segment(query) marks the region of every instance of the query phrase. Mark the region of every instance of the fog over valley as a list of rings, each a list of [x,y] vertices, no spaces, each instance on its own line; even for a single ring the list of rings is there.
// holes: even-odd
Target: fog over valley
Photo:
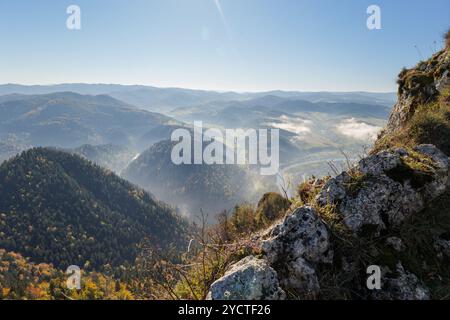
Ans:
[[[49,86],[0,85],[0,160],[4,161],[27,149],[34,147],[49,147],[79,155],[131,181],[178,210],[191,220],[202,211],[207,211],[212,219],[223,210],[231,210],[236,203],[255,203],[266,191],[282,191],[281,180],[292,187],[306,177],[333,174],[329,162],[341,164],[345,153],[352,155],[362,154],[364,146],[370,145],[386,122],[391,107],[395,101],[393,93],[375,93],[289,92],[278,91],[255,93],[216,92],[184,89],[169,89],[137,86],[72,84]],[[192,129],[194,121],[202,121],[205,128],[234,129],[280,129],[280,170],[277,176],[261,177],[256,166],[212,165],[173,165],[170,159],[172,132],[178,128]],[[243,190],[236,189],[238,184]]]

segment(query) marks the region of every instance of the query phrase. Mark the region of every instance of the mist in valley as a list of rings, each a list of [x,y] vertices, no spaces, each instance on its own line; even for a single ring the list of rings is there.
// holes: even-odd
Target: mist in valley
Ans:
[[[255,93],[228,93],[182,89],[168,89],[140,86],[66,84],[51,86],[0,85],[0,161],[4,161],[25,150],[35,147],[50,147],[81,156],[115,173],[151,193],[158,199],[172,206],[185,217],[192,220],[202,212],[207,212],[212,222],[220,212],[230,212],[237,203],[255,203],[267,191],[286,192],[291,196],[300,182],[312,176],[318,177],[337,174],[336,169],[344,169],[347,162],[357,159],[374,140],[386,121],[395,97],[393,93],[337,93],[329,92],[315,93],[278,91]],[[257,167],[247,165],[174,165],[170,160],[171,145],[170,141],[171,133],[178,128],[192,129],[193,121],[202,121],[205,128],[234,129],[280,129],[280,169],[276,175],[267,177],[259,175]]]

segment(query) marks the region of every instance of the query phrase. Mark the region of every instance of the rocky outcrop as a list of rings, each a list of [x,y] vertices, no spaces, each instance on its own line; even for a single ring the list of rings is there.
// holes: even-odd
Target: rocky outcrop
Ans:
[[[332,263],[333,252],[330,248],[330,241],[328,231],[324,223],[321,221],[316,212],[312,207],[301,207],[285,218],[285,220],[274,228],[271,233],[270,238],[262,243],[262,250],[265,254],[268,261],[271,265],[278,266],[278,270],[280,278],[280,282],[284,288],[291,289],[304,296],[313,296],[318,293],[320,288],[314,268],[315,264],[320,263]]]
[[[389,275],[390,270],[385,271],[385,273],[382,278],[383,282],[382,286],[384,290],[373,291],[372,298],[380,300],[430,300],[430,295],[429,290],[417,277],[417,276],[405,270],[400,262],[396,265],[395,276]]]
[[[383,134],[391,134],[402,128],[412,116],[418,106],[425,103],[432,102],[441,93],[447,88],[450,83],[450,50],[447,46],[445,49],[437,53],[430,59],[422,62],[412,69],[404,69],[399,75],[398,82],[399,86],[398,93],[398,101],[394,107],[386,128]]]
[[[422,210],[426,204],[443,193],[449,181],[449,158],[432,145],[419,145],[414,150],[398,149],[384,151],[361,160],[355,168],[327,181],[316,197],[318,208],[333,207],[347,229],[357,237],[379,237],[382,233],[390,234],[392,230],[399,228],[409,216]],[[321,217],[317,210],[310,206],[302,206],[286,216],[282,222],[265,232],[266,238],[261,244],[262,259],[247,257],[232,267],[224,276],[212,285],[210,295],[212,299],[285,299],[285,292],[294,292],[296,298],[307,299],[320,297],[321,289],[318,270],[333,266],[345,274],[355,274],[368,266],[362,265],[353,256],[340,252],[339,256],[335,258],[334,250],[342,251],[338,243],[333,243],[330,227]],[[414,273],[407,271],[399,261],[394,267],[394,271],[387,265],[379,265],[383,270],[383,288],[374,292],[365,293],[369,297],[377,299],[428,299],[430,295],[428,289]],[[407,247],[399,236],[389,236],[382,241],[385,247],[400,254]],[[442,253],[442,257],[448,254],[448,241],[436,241],[435,245]],[[377,260],[381,253],[375,252],[372,259]],[[361,292],[368,290],[360,287]]]
[[[399,149],[384,151],[361,160],[353,172],[353,177],[346,172],[328,181],[317,197],[317,203],[323,206],[327,204],[337,205],[347,227],[355,232],[361,231],[365,226],[369,226],[378,233],[392,226],[398,226],[411,214],[421,211],[427,202],[431,201],[445,191],[449,180],[449,161],[448,157],[432,145],[421,145],[416,147],[414,151],[408,151],[404,149]]]
[[[208,299],[217,300],[275,300],[284,299],[286,295],[279,285],[276,271],[270,267],[266,260],[256,258],[251,255],[231,266],[224,276],[212,284],[208,295]]]
[[[437,257],[441,259],[446,258],[450,258],[450,240],[447,240],[439,239],[435,241],[434,246],[435,250],[438,252]]]

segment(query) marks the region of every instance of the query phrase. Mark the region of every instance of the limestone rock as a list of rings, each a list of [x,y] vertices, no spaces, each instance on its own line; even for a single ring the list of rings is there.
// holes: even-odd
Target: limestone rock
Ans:
[[[382,151],[375,155],[362,159],[359,163],[359,167],[360,171],[364,174],[380,175],[401,165],[401,156],[405,156],[405,151],[402,149],[397,149],[396,152],[388,151]]]
[[[366,181],[363,187],[354,195],[350,194],[344,199],[339,207],[339,211],[346,225],[355,232],[360,231],[363,226],[374,226],[377,232],[385,229],[391,225],[398,225],[408,216],[412,213],[423,209],[423,202],[419,194],[407,183],[403,185],[385,176],[380,176],[375,179],[371,179]]]
[[[406,271],[403,267],[401,263],[398,263],[396,267],[396,276],[394,277],[386,276],[382,277],[382,289],[374,292],[373,297],[380,300],[429,300],[430,296],[429,289],[418,279],[416,275]]]
[[[317,293],[320,287],[314,269],[314,265],[318,263],[332,263],[333,252],[330,247],[328,230],[315,211],[312,207],[301,207],[286,217],[284,221],[273,229],[270,238],[262,243],[262,250],[266,255],[269,262],[272,266],[279,265],[284,266],[277,270],[279,275],[281,286],[288,288],[293,289],[302,294],[308,295]]]
[[[316,199],[318,204],[323,206],[328,203],[337,204],[339,212],[342,216],[345,223],[351,230],[358,232],[365,226],[372,226],[378,232],[387,228],[392,225],[400,225],[406,217],[423,209],[425,204],[443,193],[449,183],[449,158],[433,145],[419,145],[414,149],[426,158],[430,158],[433,163],[432,168],[424,172],[414,167],[410,167],[404,163],[404,159],[410,156],[407,150],[401,148],[393,150],[386,150],[361,160],[354,170],[361,175],[357,178],[352,178],[349,174],[345,173],[329,180]],[[357,183],[356,190],[351,190],[350,185]],[[352,179],[359,179],[355,183]],[[409,161],[420,161],[415,159]]]
[[[398,100],[393,109],[386,128],[383,134],[391,134],[404,127],[414,114],[418,106],[426,102],[431,102],[438,96],[439,92],[443,92],[450,82],[450,71],[449,48],[448,47],[434,55],[428,62],[422,62],[414,68],[409,70],[405,69],[399,75],[399,81]]]
[[[324,206],[329,203],[334,203],[338,201],[343,199],[346,195],[346,191],[345,184],[351,181],[351,176],[346,172],[344,172],[334,178],[328,180],[325,184],[321,191],[317,196],[316,201],[319,205]]]
[[[266,260],[262,259],[258,259],[252,256],[249,256],[231,266],[224,276],[216,281],[212,284],[208,295],[208,299],[217,300],[276,300],[283,299],[287,296],[281,288],[280,289],[276,271],[269,266]]]
[[[329,249],[329,236],[328,231],[325,225],[318,216],[315,210],[312,207],[307,206],[296,209],[291,215],[287,216],[284,221],[273,229],[270,239],[263,241],[262,248],[267,257],[268,261],[272,264],[281,259],[288,260],[302,257],[311,262],[320,262],[329,263],[332,259],[332,253]]]

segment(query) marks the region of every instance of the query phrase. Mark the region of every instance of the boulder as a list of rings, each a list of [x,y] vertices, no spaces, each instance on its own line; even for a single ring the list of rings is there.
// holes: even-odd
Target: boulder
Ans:
[[[332,263],[333,253],[330,247],[329,233],[325,225],[312,207],[305,206],[297,209],[282,222],[273,229],[269,239],[262,242],[262,250],[266,256],[269,263],[273,266],[283,266],[277,269],[282,287],[293,289],[296,293],[309,296],[317,293],[320,288],[314,268],[315,264],[320,263]]]
[[[219,279],[212,284],[207,298],[214,300],[278,300],[285,299],[286,295],[284,291],[280,289],[276,271],[270,267],[266,260],[256,258],[253,256],[248,256],[230,267],[223,277]]]
[[[423,209],[423,201],[419,194],[407,183],[402,184],[391,179],[385,176],[379,176],[379,177],[367,180],[361,188],[354,194],[349,194],[341,203],[339,207],[339,211],[343,218],[343,220],[347,227],[356,232],[360,231],[365,226],[372,226],[377,233],[393,225],[398,225],[408,216],[412,213]]]
[[[344,222],[351,230],[358,232],[365,226],[371,226],[378,232],[387,228],[392,225],[396,226],[402,223],[406,217],[423,209],[425,204],[444,193],[449,183],[449,158],[433,145],[419,145],[413,150],[421,155],[422,159],[416,159],[417,155],[410,155],[407,150],[401,148],[392,150],[386,150],[362,159],[353,171],[358,173],[358,177],[354,178],[347,173],[342,174],[329,180],[316,198],[317,203],[322,206],[331,203],[337,205],[339,213],[343,218]],[[419,161],[427,161],[426,165]],[[357,184],[352,190],[351,186]],[[426,166],[426,170],[420,168]]]
[[[347,172],[343,172],[334,178],[328,180],[323,187],[321,191],[317,196],[316,201],[319,205],[324,206],[330,203],[334,203],[343,199],[344,199],[347,193],[345,185],[351,181],[351,177]]]
[[[382,151],[377,154],[368,157],[363,159],[359,162],[359,169],[363,174],[380,175],[397,167],[401,165],[401,156],[408,155],[404,149],[397,149],[394,151]]]
[[[406,271],[400,262],[396,266],[396,276],[392,276],[386,275],[382,277],[382,285],[381,290],[374,291],[373,298],[380,300],[429,300],[430,296],[429,289],[412,273]]]

